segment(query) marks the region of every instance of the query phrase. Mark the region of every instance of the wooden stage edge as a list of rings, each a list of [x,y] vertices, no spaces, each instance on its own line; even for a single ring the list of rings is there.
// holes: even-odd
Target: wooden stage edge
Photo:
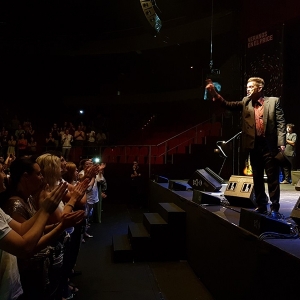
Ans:
[[[256,234],[239,226],[242,208],[219,205],[205,205],[193,202],[193,189],[177,191],[170,189],[168,183],[159,183],[149,180],[149,209],[152,213],[157,211],[158,203],[174,203],[186,211],[186,259],[200,280],[204,283],[215,299],[235,299],[240,300],[265,299],[299,299],[298,285],[300,281],[300,241],[298,233],[289,238],[286,234],[275,235],[275,238],[262,239]],[[298,200],[300,193],[291,185],[283,185],[281,189],[281,212],[287,219]],[[211,193],[213,197],[223,198],[226,185],[224,185],[219,193]],[[246,208],[247,214],[242,218],[251,218],[259,215]],[[272,224],[279,222],[284,223],[283,229],[286,229],[286,222],[278,221],[266,222],[272,228]],[[179,180],[183,185],[187,182]]]

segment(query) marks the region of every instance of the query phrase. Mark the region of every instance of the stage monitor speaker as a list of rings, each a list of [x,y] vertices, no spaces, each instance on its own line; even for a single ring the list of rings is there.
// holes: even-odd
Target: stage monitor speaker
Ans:
[[[169,182],[168,178],[160,176],[157,175],[155,178],[155,182],[160,183],[168,183]]]
[[[214,196],[210,193],[205,192],[197,190],[193,190],[193,194],[192,201],[198,204],[219,205],[220,205],[220,201],[221,202],[219,197],[216,197]]]
[[[259,236],[263,233],[268,232],[274,232],[284,234],[290,234],[290,225],[284,221],[274,219],[265,215],[255,212],[254,210],[242,208],[241,210],[240,217],[239,226],[254,234]]]
[[[169,183],[168,188],[175,191],[186,191],[188,188],[186,184],[170,180],[169,179]]]
[[[197,190],[211,192],[215,192],[219,191],[222,187],[222,183],[221,183],[211,175],[204,169],[199,169],[194,172],[193,176],[189,179],[188,183],[192,188]]]
[[[299,183],[300,177],[300,171],[291,171],[291,177],[292,183],[293,185],[297,185],[298,181]]]
[[[253,185],[253,178],[250,176],[240,176],[232,175],[230,178],[224,193],[224,195],[227,200],[231,206],[244,207],[248,208],[252,208],[257,206],[255,200]]]
[[[295,222],[299,227],[300,223],[300,198],[299,196],[298,200],[295,205],[292,211],[290,216]]]

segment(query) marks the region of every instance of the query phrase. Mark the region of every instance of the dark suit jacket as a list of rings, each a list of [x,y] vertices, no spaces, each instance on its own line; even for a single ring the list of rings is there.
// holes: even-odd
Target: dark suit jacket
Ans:
[[[263,117],[265,137],[269,146],[270,151],[275,151],[280,146],[285,145],[286,135],[286,127],[284,115],[283,111],[281,107],[279,98],[275,97],[264,97],[264,110]],[[242,111],[242,145],[243,149],[253,149],[255,140],[255,123],[254,108],[251,101],[248,97],[244,97],[241,101],[232,101],[234,102],[227,101],[222,98],[219,99],[223,106],[231,110],[238,110]]]

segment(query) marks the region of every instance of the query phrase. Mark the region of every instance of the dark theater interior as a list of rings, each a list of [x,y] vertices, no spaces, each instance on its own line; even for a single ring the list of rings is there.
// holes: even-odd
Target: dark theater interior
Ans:
[[[106,198],[99,195],[99,201],[88,229],[90,237],[83,237],[74,272],[70,280],[78,289],[67,296],[48,295],[42,300],[88,299],[93,300],[237,300],[278,299],[293,300],[299,298],[300,242],[298,228],[300,221],[300,155],[296,155],[289,184],[280,184],[280,219],[256,212],[255,188],[252,174],[245,173],[250,164],[248,153],[242,151],[242,113],[225,108],[218,104],[206,90],[207,79],[212,79],[218,93],[227,101],[239,101],[245,97],[248,77],[261,77],[265,80],[264,95],[271,97],[279,97],[286,124],[295,124],[294,132],[300,134],[298,91],[300,83],[300,8],[297,0],[250,1],[226,0],[116,0],[14,1],[2,0],[0,6],[0,69],[2,74],[0,122],[1,128],[1,155],[4,161],[7,154],[4,150],[3,132],[15,133],[11,121],[16,115],[20,122],[31,121],[37,143],[34,155],[40,155],[48,150],[45,141],[55,122],[62,132],[75,130],[82,125],[88,133],[100,134],[99,140],[86,140],[80,145],[73,139],[68,159],[79,167],[81,160],[98,158],[106,164],[104,175],[107,182]],[[140,179],[134,183],[132,178],[134,162],[139,164]],[[264,182],[267,191],[268,179],[265,171]],[[285,178],[281,167],[279,182]]]

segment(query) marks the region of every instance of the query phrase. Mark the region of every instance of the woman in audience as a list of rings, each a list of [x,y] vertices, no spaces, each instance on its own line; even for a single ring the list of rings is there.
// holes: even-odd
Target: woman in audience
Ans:
[[[26,299],[43,299],[47,294],[51,294],[55,290],[55,286],[51,280],[51,276],[43,276],[52,270],[46,267],[52,259],[53,254],[50,247],[45,247],[56,241],[66,229],[75,224],[82,219],[82,211],[77,213],[71,213],[71,209],[69,208],[61,218],[61,223],[59,222],[45,227],[45,234],[41,239],[39,246],[39,250],[44,249],[29,259],[18,259],[18,264],[21,277],[21,281]],[[11,197],[5,204],[4,209],[12,218],[20,223],[23,223],[35,216],[36,212],[43,205],[44,199],[40,199],[41,192],[44,187],[42,174],[39,165],[30,158],[19,158],[12,163],[10,168],[11,172],[10,180],[11,186]],[[72,198],[69,202],[69,207],[72,207],[84,194],[85,184],[73,192]],[[67,184],[64,183],[64,193],[61,197],[66,193]],[[56,186],[53,190],[56,190]]]
[[[18,151],[17,156],[20,157],[24,156],[27,152],[27,150],[28,142],[26,138],[25,140],[24,133],[21,133],[20,137],[17,142],[17,147]]]
[[[0,210],[0,294],[0,300],[15,300],[20,298],[28,300],[28,298],[22,296],[23,290],[21,285],[17,262],[17,257],[22,258],[32,257],[32,255],[47,245],[55,235],[63,230],[67,225],[67,227],[79,221],[82,217],[82,213],[72,214],[68,216],[66,215],[63,223],[60,224],[55,227],[52,232],[42,237],[48,217],[56,208],[61,198],[65,194],[66,184],[61,184],[54,189],[44,200],[39,210],[35,213],[33,217],[22,223],[20,223],[14,220],[1,209]],[[29,174],[34,177],[38,176],[35,169],[34,174]],[[30,298],[34,300],[38,298]]]
[[[31,155],[36,155],[37,151],[37,143],[33,136],[31,136],[29,141],[28,144],[28,154]]]
[[[8,140],[7,158],[8,157],[11,155],[15,156],[16,154],[16,144],[17,142],[14,136],[15,135],[11,135],[10,140]]]

